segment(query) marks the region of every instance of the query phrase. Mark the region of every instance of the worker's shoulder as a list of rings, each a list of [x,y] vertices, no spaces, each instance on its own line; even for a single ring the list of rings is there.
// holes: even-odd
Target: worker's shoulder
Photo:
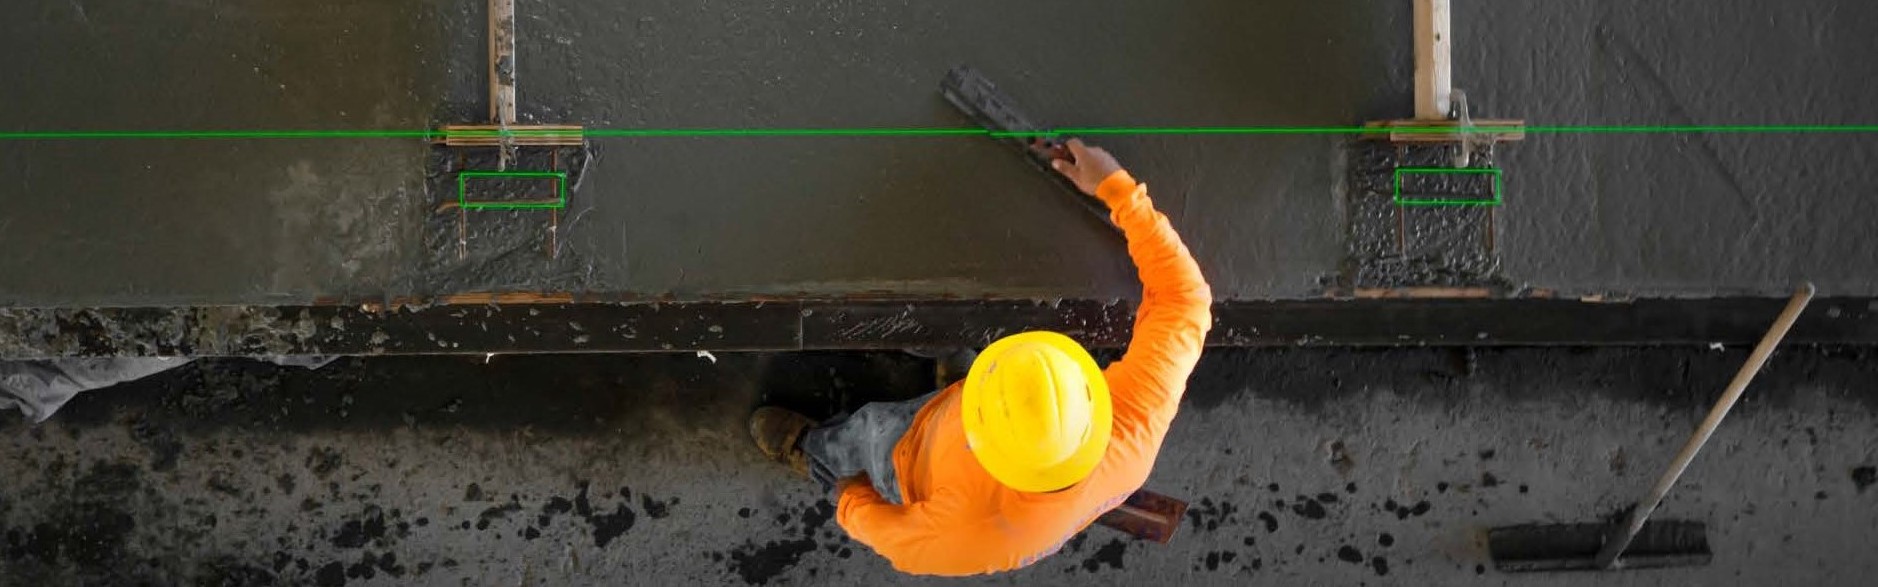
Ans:
[[[1159,443],[1150,436],[1129,431],[1118,430],[1112,437],[1103,460],[1085,481],[1092,500],[1101,501],[1108,494],[1130,492],[1144,484],[1151,471],[1159,450]]]

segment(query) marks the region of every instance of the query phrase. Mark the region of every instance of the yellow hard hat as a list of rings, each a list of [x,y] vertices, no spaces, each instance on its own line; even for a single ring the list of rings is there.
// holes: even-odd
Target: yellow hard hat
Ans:
[[[1066,335],[1038,331],[1012,335],[992,343],[974,361],[964,382],[961,409],[964,431],[976,460],[999,482],[1018,491],[1038,493],[1061,490],[1085,479],[1099,464],[1110,441],[1112,421],[1111,395],[1103,374],[1089,353]]]

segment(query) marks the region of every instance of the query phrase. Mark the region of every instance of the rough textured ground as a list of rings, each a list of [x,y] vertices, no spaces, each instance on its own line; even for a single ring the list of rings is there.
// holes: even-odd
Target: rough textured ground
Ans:
[[[349,359],[313,373],[243,362],[207,362],[156,378],[80,397],[50,423],[32,427],[13,414],[0,415],[0,580],[3,584],[500,584],[942,584],[898,576],[865,548],[843,538],[823,497],[749,451],[740,420],[765,391],[787,403],[826,410],[923,391],[932,377],[922,361],[898,354],[690,355]],[[1575,349],[1425,350],[1278,350],[1213,352],[1198,371],[1149,487],[1193,501],[1187,525],[1171,545],[1135,543],[1097,527],[1033,568],[972,584],[1522,584],[1862,584],[1878,567],[1866,554],[1877,533],[1878,364],[1870,350],[1791,349],[1778,356],[1660,514],[1709,522],[1717,560],[1707,568],[1594,575],[1507,577],[1490,570],[1479,536],[1485,527],[1522,522],[1587,520],[1614,512],[1653,478],[1745,355],[1742,349]]]

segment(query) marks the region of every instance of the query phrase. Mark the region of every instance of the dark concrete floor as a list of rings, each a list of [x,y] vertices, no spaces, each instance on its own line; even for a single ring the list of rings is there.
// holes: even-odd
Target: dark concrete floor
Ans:
[[[901,354],[725,355],[679,355],[348,359],[313,373],[239,361],[208,361],[144,381],[81,396],[49,423],[33,427],[9,412],[0,422],[0,584],[183,584],[244,585],[515,584],[952,584],[898,576],[864,548],[843,538],[822,495],[752,454],[741,419],[762,396],[820,411],[921,392],[928,384],[928,365]],[[1031,569],[970,584],[1323,584],[1558,585],[1755,584],[1862,585],[1877,569],[1867,546],[1877,539],[1878,364],[1870,349],[1789,349],[1778,355],[1659,514],[1708,522],[1716,557],[1709,567],[1605,575],[1507,576],[1491,571],[1479,537],[1485,527],[1526,522],[1587,520],[1618,510],[1652,480],[1744,357],[1744,349],[1265,350],[1210,353],[1196,374],[1148,487],[1192,500],[1188,522],[1170,545],[1135,543],[1097,527]]]
[[[479,256],[458,261],[448,240],[424,238],[455,221],[426,189],[426,147],[414,140],[70,142],[9,142],[1,159],[0,305],[62,306],[305,302],[321,296],[430,294],[496,289],[554,289],[686,298],[858,294],[1111,299],[1135,294],[1119,248],[1056,189],[998,146],[972,138],[601,139],[561,228],[562,255],[542,254],[542,214],[479,213]],[[524,119],[613,128],[963,126],[933,87],[947,66],[976,63],[1040,116],[1065,125],[1350,125],[1409,113],[1409,3],[1301,0],[1164,4],[1106,0],[1061,7],[999,2],[615,2],[523,0],[519,69]],[[330,128],[415,129],[484,117],[482,3],[473,1],[108,3],[30,0],[0,27],[1,78],[26,89],[0,115],[6,130]],[[1861,196],[1878,190],[1872,135],[1678,135],[1539,135],[1504,151],[1509,202],[1497,217],[1499,277],[1516,287],[1652,296],[1779,295],[1796,279],[1813,279],[1828,296],[1878,293],[1878,242],[1868,237],[1874,213]],[[1878,5],[1856,0],[1635,2],[1572,0],[1540,3],[1460,2],[1455,15],[1456,79],[1482,115],[1523,117],[1538,125],[1868,123],[1878,37],[1867,32]],[[1341,137],[1115,137],[1105,140],[1143,178],[1194,248],[1222,300],[1315,297],[1344,270],[1348,146]]]

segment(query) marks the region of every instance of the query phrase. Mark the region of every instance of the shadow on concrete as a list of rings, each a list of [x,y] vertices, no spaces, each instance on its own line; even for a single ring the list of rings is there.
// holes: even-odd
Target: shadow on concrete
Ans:
[[[110,425],[126,417],[141,426],[204,434],[224,429],[271,430],[288,433],[331,430],[367,431],[406,428],[526,429],[539,434],[579,435],[640,427],[656,415],[684,426],[719,426],[729,414],[745,414],[761,401],[784,405],[821,418],[879,399],[902,399],[932,390],[931,361],[899,353],[725,354],[710,357],[685,354],[345,358],[313,371],[239,359],[209,359],[129,384],[81,394],[55,416],[73,429]]]

